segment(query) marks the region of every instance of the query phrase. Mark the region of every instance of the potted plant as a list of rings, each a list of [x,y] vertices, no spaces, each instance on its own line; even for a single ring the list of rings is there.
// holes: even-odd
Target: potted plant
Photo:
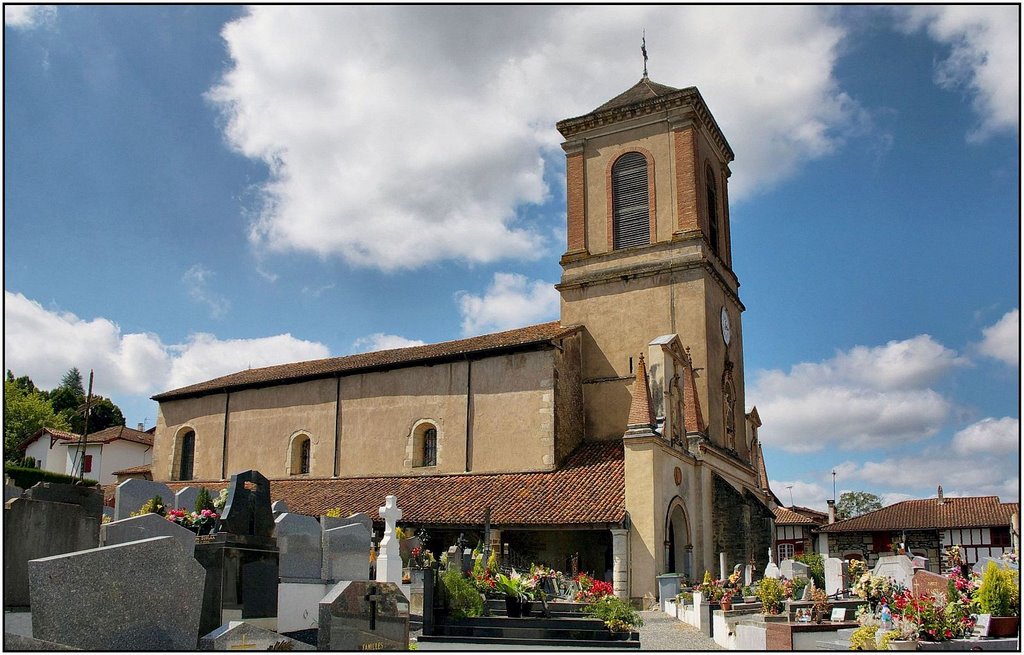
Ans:
[[[903,617],[894,617],[893,622],[892,629],[885,633],[879,643],[880,648],[896,651],[913,650],[917,650],[917,642],[920,626],[916,622],[911,619]]]
[[[1019,623],[1019,583],[1015,572],[990,561],[986,567],[981,583],[976,592],[976,598],[981,613],[991,614],[988,635],[994,637],[1013,636],[1017,634]]]
[[[815,623],[822,623],[824,617],[829,611],[831,607],[828,601],[828,596],[824,590],[815,588],[812,593],[813,609],[813,615]]]
[[[526,589],[519,575],[514,570],[510,576],[500,573],[495,576],[495,588],[505,596],[506,616],[516,618],[522,616],[522,604],[527,596]]]
[[[783,585],[778,579],[772,578],[764,578],[759,583],[757,589],[757,597],[760,601],[762,605],[762,613],[769,615],[776,615],[780,613],[784,596],[784,590]]]
[[[629,639],[632,628],[642,626],[644,622],[638,613],[625,601],[617,597],[609,595],[603,597],[591,604],[583,610],[585,614],[601,619],[607,628],[616,639]]]

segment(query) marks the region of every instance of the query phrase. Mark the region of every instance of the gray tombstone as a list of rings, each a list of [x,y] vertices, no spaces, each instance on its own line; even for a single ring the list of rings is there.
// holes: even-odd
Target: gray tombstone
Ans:
[[[824,565],[825,588],[827,594],[831,596],[837,593],[845,592],[848,587],[848,562],[834,557],[825,558]]]
[[[8,479],[4,486],[4,502],[5,502],[13,498],[19,498],[24,490],[15,485]]]
[[[786,578],[792,580],[799,578],[808,578],[809,565],[792,559],[786,559],[781,562],[779,567],[781,575]]]
[[[144,504],[155,496],[160,496],[165,506],[170,507],[174,502],[174,493],[165,485],[154,481],[132,478],[117,485],[115,492],[115,508],[114,519],[118,520],[130,517],[132,512],[137,512]]]
[[[94,651],[127,650],[191,650],[196,649],[205,576],[202,566],[170,536],[144,540],[39,559],[29,562],[29,570],[33,637]]]
[[[70,484],[39,482],[25,492],[24,496],[29,499],[78,505],[89,515],[98,517],[102,515],[103,499],[102,488],[95,486],[87,487]]]
[[[897,583],[907,588],[911,588],[913,579],[914,569],[912,562],[906,555],[896,555],[894,556],[883,556],[879,558],[872,572],[874,576],[878,577],[883,576],[889,577]]]
[[[450,570],[455,570],[462,571],[462,550],[456,545],[452,545],[447,552],[447,568]]]
[[[744,566],[744,575],[743,577],[745,586],[751,586],[753,583],[754,577],[754,567],[751,563]]]
[[[321,576],[323,555],[323,549],[320,523],[313,517],[291,513],[281,513],[275,520],[275,534],[280,555],[279,564],[279,574],[281,578],[308,579],[319,580]]]
[[[194,511],[197,498],[198,500],[199,488],[188,486],[176,491],[174,498],[174,507],[190,512]]]
[[[801,598],[802,601],[808,601],[813,600],[813,593],[816,589],[814,579],[810,578],[807,585],[804,587],[803,592]]]
[[[990,561],[995,563],[998,567],[1007,568],[1014,570],[1019,570],[1019,565],[1015,563],[1005,561],[1001,559],[988,556],[982,556],[972,567],[973,572],[979,575],[984,575],[985,570]]]
[[[474,565],[474,561],[472,549],[466,548],[463,551],[461,562],[463,573],[471,573]]]
[[[272,503],[271,508],[274,515],[275,519],[281,514],[288,513],[289,509],[286,502],[282,500],[277,500]]]
[[[319,615],[318,650],[409,650],[409,603],[397,584],[388,582],[365,581],[339,582],[320,602]]]
[[[372,543],[371,535],[360,522],[323,531],[323,554],[322,579],[330,581],[366,581],[369,575],[369,555]]]
[[[232,621],[201,637],[199,644],[199,651],[208,651],[260,650],[264,651],[275,650],[315,650],[314,646],[257,626],[244,621]]]
[[[321,524],[324,530],[355,524],[362,524],[370,534],[373,534],[373,520],[367,513],[356,513],[345,517],[333,517],[321,516]]]
[[[142,515],[102,524],[100,528],[100,546],[110,546],[157,537],[168,536],[175,538],[190,556],[194,555],[196,534],[189,530],[157,514],[148,513]]]

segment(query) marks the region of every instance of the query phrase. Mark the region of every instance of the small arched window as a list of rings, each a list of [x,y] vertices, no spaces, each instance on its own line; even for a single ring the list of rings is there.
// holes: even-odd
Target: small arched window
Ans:
[[[435,428],[429,428],[424,432],[423,447],[422,466],[435,466],[437,455],[437,432]]]
[[[707,211],[709,230],[709,239],[712,249],[716,254],[720,252],[719,243],[718,198],[717,187],[713,170],[709,164],[705,170],[706,192]]]
[[[612,197],[612,218],[613,248],[617,249],[650,244],[648,166],[646,157],[638,152],[628,152],[617,159],[613,165],[611,173]]]
[[[190,430],[182,436],[181,440],[180,451],[179,480],[189,480],[193,479],[194,469],[195,440],[195,432]]]
[[[295,475],[302,475],[309,474],[310,470],[311,456],[311,441],[309,436],[305,434],[301,434],[293,438],[290,456],[290,474]]]

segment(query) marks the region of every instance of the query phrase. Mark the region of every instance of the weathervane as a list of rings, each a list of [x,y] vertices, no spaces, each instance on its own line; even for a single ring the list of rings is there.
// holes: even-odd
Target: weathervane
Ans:
[[[648,78],[648,73],[647,66],[648,56],[646,48],[645,37],[645,28],[642,32],[642,45],[641,49],[644,62],[643,78]]]

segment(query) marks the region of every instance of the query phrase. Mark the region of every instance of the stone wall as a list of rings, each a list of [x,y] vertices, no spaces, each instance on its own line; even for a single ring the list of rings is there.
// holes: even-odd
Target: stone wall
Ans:
[[[562,352],[555,354],[555,424],[554,428],[555,448],[555,464],[560,464],[582,441],[584,434],[584,416],[582,374],[582,355],[581,336],[578,332],[561,340]]]
[[[729,570],[737,563],[747,563],[753,556],[755,571],[763,571],[767,564],[767,551],[772,546],[771,531],[771,521],[773,517],[769,509],[757,500],[750,492],[740,493],[719,475],[713,474],[713,551],[717,560],[717,553],[725,552]]]

